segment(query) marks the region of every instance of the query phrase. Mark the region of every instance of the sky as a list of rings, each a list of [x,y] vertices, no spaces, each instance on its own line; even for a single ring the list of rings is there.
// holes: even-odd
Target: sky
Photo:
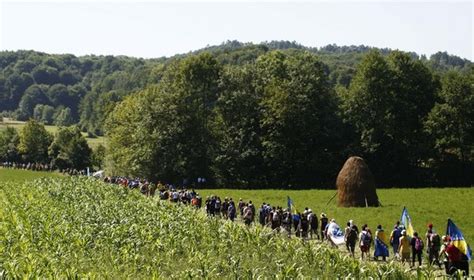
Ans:
[[[444,51],[470,60],[474,60],[473,41],[473,1],[400,1],[311,1],[272,2],[234,1],[207,2],[191,1],[145,1],[140,2],[120,1],[98,1],[68,2],[52,1],[46,2],[29,0],[29,2],[0,0],[0,50],[30,49],[50,53],[71,53],[77,55],[95,54],[100,55],[124,55],[147,58],[168,56],[222,43],[227,40],[258,43],[263,41],[280,40],[295,41],[306,46],[319,47],[330,44],[345,45],[363,45],[409,51],[430,55],[439,51]]]

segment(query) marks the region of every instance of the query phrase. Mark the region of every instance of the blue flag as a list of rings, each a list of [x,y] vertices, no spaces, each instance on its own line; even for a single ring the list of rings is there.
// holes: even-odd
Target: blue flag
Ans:
[[[448,221],[446,235],[448,235],[453,242],[453,245],[459,249],[463,254],[467,256],[468,260],[471,261],[472,255],[472,251],[471,249],[464,238],[461,231],[459,229],[450,218]]]
[[[414,231],[414,227],[413,229],[411,218],[408,213],[408,210],[404,207],[402,212],[401,219],[401,223],[405,228],[408,237],[413,237]]]
[[[292,200],[288,195],[287,198],[287,202],[288,208],[290,212],[291,213],[296,214],[297,210],[296,212],[296,208]]]

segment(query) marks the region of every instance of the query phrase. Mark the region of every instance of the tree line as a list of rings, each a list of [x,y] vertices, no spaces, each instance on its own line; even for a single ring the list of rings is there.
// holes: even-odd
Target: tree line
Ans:
[[[221,65],[243,65],[255,62],[258,57],[273,50],[298,50],[317,54],[325,66],[331,85],[348,87],[358,65],[364,55],[372,50],[378,50],[385,55],[390,54],[390,49],[378,49],[365,46],[344,46],[330,45],[319,48],[306,47],[295,42],[283,41],[273,41],[257,44],[228,41],[219,45],[207,47],[191,53],[156,59],[145,59],[120,56],[97,56],[91,55],[79,57],[70,54],[56,55],[32,51],[0,51],[0,113],[4,116],[26,121],[31,118],[47,124],[55,124],[61,126],[78,125],[82,131],[87,131],[91,135],[102,135],[104,131],[103,124],[115,105],[129,95],[159,82],[167,67],[175,61],[187,56],[207,52],[212,54]],[[444,73],[450,70],[465,72],[469,70],[471,65],[470,61],[440,51],[429,58],[412,53],[408,55],[420,60],[436,73]]]
[[[20,120],[33,119],[41,123],[62,126],[74,125],[91,136],[107,133],[112,144],[107,162],[109,171],[177,182],[205,176],[214,185],[249,187],[330,186],[347,156],[358,155],[366,158],[379,183],[386,186],[459,185],[472,185],[472,101],[473,67],[470,61],[442,52],[427,57],[416,54],[361,46],[342,46],[330,45],[314,49],[290,41],[274,41],[257,44],[228,41],[220,45],[168,58],[144,59],[119,56],[93,56],[53,55],[31,51],[0,52],[0,114]],[[18,159],[27,160],[25,152]]]
[[[100,169],[103,164],[103,159],[105,155],[105,147],[99,145],[94,151],[89,147],[78,126],[60,127],[54,135],[48,132],[43,124],[31,119],[22,128],[18,130],[12,127],[7,127],[4,129],[0,130],[0,163],[31,164],[46,164],[52,169],[64,170],[68,169],[71,170]]]
[[[282,51],[268,51],[242,64],[225,63],[212,51],[187,55],[171,62],[164,68],[159,82],[127,97],[112,110],[105,125],[109,142],[107,157],[108,170],[117,174],[142,177],[179,183],[205,177],[211,185],[231,187],[332,187],[338,171],[348,156],[359,155],[366,159],[380,186],[414,186],[469,185],[473,183],[474,135],[474,69],[457,69],[441,72],[431,67],[422,59],[411,54],[398,51],[382,52],[373,49],[364,54],[356,67],[348,85],[334,84],[327,64],[318,56],[308,50],[295,48]]]

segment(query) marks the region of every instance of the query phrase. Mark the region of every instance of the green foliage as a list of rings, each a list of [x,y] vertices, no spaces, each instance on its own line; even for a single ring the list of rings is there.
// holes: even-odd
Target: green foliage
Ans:
[[[389,182],[393,184],[406,184],[398,174],[400,172],[413,175],[427,149],[427,138],[423,130],[423,122],[432,106],[433,106],[437,84],[430,71],[420,61],[414,60],[407,54],[399,52],[393,52],[386,58],[377,52],[371,52],[364,59],[359,66],[348,91],[342,95],[343,103],[343,110],[346,121],[353,126],[360,137],[359,141],[360,145],[357,151],[367,158],[379,182]]]
[[[84,178],[68,178],[57,180],[45,179],[27,183],[0,183],[0,216],[4,218],[0,226],[0,275],[9,278],[162,278],[170,279],[199,278],[335,278],[349,277],[362,278],[408,279],[413,276],[394,263],[381,265],[363,263],[341,254],[325,245],[303,243],[298,239],[274,235],[267,229],[256,227],[248,228],[241,224],[209,219],[204,212],[147,198],[136,192]]]
[[[91,167],[91,157],[92,151],[89,147],[86,140],[82,135],[78,127],[76,126],[72,126],[70,127],[63,127],[59,129],[54,138],[54,140],[49,147],[49,151],[48,153],[51,159],[51,164],[59,169],[74,168],[79,170],[83,170],[87,167]]]
[[[258,59],[256,65],[258,76],[256,83],[257,96],[261,96],[260,104],[262,115],[260,122],[262,133],[261,138],[263,149],[263,156],[266,163],[266,173],[270,175],[267,181],[273,186],[304,185],[312,185],[328,177],[336,167],[332,164],[338,161],[338,138],[336,132],[340,127],[335,96],[330,87],[324,65],[314,55],[307,53],[286,54],[279,52],[271,52]]]
[[[17,130],[11,127],[7,127],[6,129],[0,131],[0,161],[14,162],[19,160],[19,154],[18,150],[19,138]]]
[[[53,123],[54,116],[55,112],[53,107],[49,105],[37,104],[34,109],[33,116],[34,119],[47,125],[49,125]]]
[[[57,126],[69,126],[73,124],[73,119],[71,111],[71,109],[67,107],[58,107],[53,117],[54,119],[54,124]]]
[[[48,148],[52,140],[52,136],[48,133],[43,125],[34,120],[29,120],[22,128],[19,134],[19,139],[18,150],[22,157],[23,161],[29,162],[48,163]]]
[[[207,178],[209,183],[217,180],[217,184],[286,186],[292,184],[301,186],[319,184],[335,172],[333,163],[337,161],[339,142],[331,131],[340,128],[336,99],[329,85],[323,64],[312,54],[271,52],[258,59],[256,64],[244,68],[230,67],[223,71],[217,61],[207,54],[188,57],[168,67],[159,85],[127,99],[118,106],[110,116],[107,128],[110,144],[109,168],[112,172],[176,182],[186,179],[194,180],[199,177]],[[331,172],[319,171],[323,165],[331,165]]]
[[[439,100],[432,109],[425,123],[425,126],[428,133],[433,136],[437,152],[434,164],[440,169],[438,176],[447,177],[450,183],[460,185],[468,184],[472,181],[474,172],[474,74],[469,75],[456,72],[450,72],[444,78],[442,82],[442,89],[439,95]]]
[[[92,150],[91,160],[91,164],[94,170],[100,170],[104,168],[105,159],[106,153],[106,148],[101,144],[100,144]]]
[[[223,73],[220,84],[221,92],[216,104],[215,117],[212,124],[212,128],[216,142],[216,146],[214,147],[213,164],[214,173],[218,184],[226,186],[239,186],[246,187],[258,185],[264,177],[262,147],[260,139],[261,135],[260,123],[261,115],[259,103],[260,99],[255,91],[255,67],[248,65],[244,67],[227,67]]]
[[[187,58],[170,66],[158,87],[148,89],[134,97],[128,98],[116,108],[109,119],[107,131],[108,131],[111,169],[115,172],[146,177],[154,180],[161,178],[168,180],[176,180],[184,178],[196,178],[197,176],[210,177],[210,144],[212,140],[208,127],[208,123],[217,97],[217,90],[220,68],[212,57],[208,55]]]
[[[203,176],[220,185],[246,186],[319,186],[332,184],[339,168],[348,155],[365,156],[381,185],[443,185],[472,183],[472,138],[460,134],[469,135],[468,127],[473,120],[470,114],[453,114],[446,101],[439,82],[451,70],[468,75],[472,65],[470,61],[441,52],[428,58],[416,54],[362,46],[342,46],[330,45],[319,48],[305,47],[295,42],[273,41],[257,44],[228,41],[220,45],[207,47],[189,54],[157,59],[139,59],[120,56],[95,56],[51,55],[32,51],[0,52],[0,111],[21,120],[33,118],[44,123],[65,126],[78,123],[82,131],[94,135],[104,135],[107,118],[137,122],[124,125],[112,119],[109,134],[124,133],[110,142],[120,143],[106,162],[114,171],[178,182]],[[131,108],[117,105],[132,94],[137,101],[127,101]],[[452,116],[456,118],[449,126],[450,136],[441,129]],[[119,107],[124,113],[108,118]],[[130,143],[130,137],[142,145]],[[92,143],[104,142],[102,137]],[[137,155],[126,155],[137,150]]]

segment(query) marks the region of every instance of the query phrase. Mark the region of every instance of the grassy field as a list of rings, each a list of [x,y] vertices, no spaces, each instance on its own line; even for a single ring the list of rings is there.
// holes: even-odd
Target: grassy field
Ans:
[[[0,182],[22,182],[36,179],[46,177],[58,178],[64,176],[59,173],[53,172],[31,171],[27,170],[9,169],[1,168],[0,166]]]
[[[303,211],[305,207],[311,208],[314,213],[326,213],[329,218],[335,218],[337,223],[342,227],[352,218],[359,227],[366,222],[373,231],[380,223],[386,231],[390,231],[395,223],[400,217],[403,207],[406,206],[412,219],[414,228],[424,235],[428,223],[433,223],[436,231],[441,234],[445,233],[447,222],[447,218],[451,218],[461,230],[470,244],[474,246],[474,188],[433,188],[401,189],[381,189],[377,191],[380,200],[383,206],[376,208],[372,207],[366,208],[337,208],[337,197],[327,204],[336,191],[332,190],[297,190],[293,191],[277,190],[235,190],[229,189],[197,190],[204,197],[212,194],[218,195],[222,198],[231,197],[237,202],[240,197],[245,201],[252,200],[258,209],[263,201],[275,206],[287,207],[287,195],[291,198],[299,211]]]
[[[362,262],[353,259],[324,244],[302,241],[298,238],[288,238],[258,226],[249,228],[242,224],[207,217],[204,212],[189,207],[145,197],[138,192],[103,183],[97,180],[78,177],[66,177],[62,179],[47,178],[20,183],[0,182],[0,278],[23,279],[66,279],[81,278],[104,279],[266,279],[298,279],[309,278],[332,279],[347,277],[357,279],[410,279],[414,277],[421,279],[432,278],[434,274],[428,269],[413,271],[405,269],[397,263],[386,263]]]
[[[443,273],[439,270],[422,269],[418,271],[399,266],[399,262],[391,263],[360,262],[349,258],[341,245],[342,255],[320,243],[301,244],[297,239],[271,235],[267,228],[253,227],[249,229],[242,225],[207,218],[203,211],[195,211],[188,207],[182,207],[142,196],[138,191],[132,191],[85,178],[69,177],[53,173],[6,169],[0,168],[0,203],[4,206],[0,210],[0,275],[7,275],[11,277],[26,276],[45,278],[85,277],[92,278],[212,278],[232,278],[236,276],[251,278],[275,276],[282,278],[315,277],[331,279],[350,275],[355,278],[367,278],[402,279],[407,278],[430,279]],[[468,242],[473,240],[473,206],[469,202],[474,196],[474,188],[452,189],[395,189],[377,190],[383,207],[377,208],[337,208],[334,200],[326,206],[335,191],[325,190],[284,191],[280,190],[233,190],[229,189],[197,190],[204,196],[212,194],[253,201],[258,207],[263,201],[276,205],[286,206],[286,197],[290,196],[301,211],[306,205],[317,213],[324,212],[335,218],[340,225],[349,219],[354,219],[357,224],[368,223],[372,229],[379,223],[388,228],[398,219],[404,204],[408,207],[416,229],[424,233],[427,222],[433,222],[437,230],[443,233],[447,216],[452,218],[463,232]],[[37,180],[32,180],[41,177],[54,177]]]
[[[0,124],[0,130],[5,128],[8,127],[12,127],[18,130],[22,128],[25,124],[25,122],[19,121],[15,121],[10,119],[4,118],[2,123],[1,121]],[[86,139],[90,147],[93,148],[97,147],[99,144],[106,145],[106,141],[105,137],[101,136],[94,138],[92,138],[88,137],[87,133],[83,132],[81,132],[82,134]],[[57,132],[59,128],[59,127],[52,125],[45,125],[45,129],[49,132],[53,134]]]

